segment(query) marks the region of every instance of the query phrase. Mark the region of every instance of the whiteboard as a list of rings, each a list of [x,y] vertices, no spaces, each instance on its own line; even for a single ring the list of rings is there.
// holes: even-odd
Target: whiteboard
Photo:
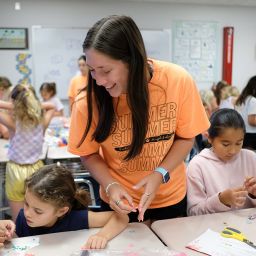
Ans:
[[[62,99],[67,99],[68,89],[71,78],[78,73],[77,59],[83,54],[82,49],[82,45],[87,33],[88,29],[84,28],[50,28],[38,26],[33,26],[32,31],[33,77],[35,89],[38,91],[43,82],[49,82],[53,81],[56,82],[57,86],[58,97]],[[148,56],[156,59],[170,61],[171,59],[171,43],[170,30],[141,30]]]

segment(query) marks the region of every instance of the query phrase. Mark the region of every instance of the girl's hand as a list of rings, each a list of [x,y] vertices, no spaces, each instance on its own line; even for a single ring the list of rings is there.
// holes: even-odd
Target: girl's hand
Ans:
[[[10,240],[13,236],[15,231],[15,227],[16,227],[13,221],[9,220],[1,220],[0,223],[0,247],[3,247],[3,243],[8,240]]]
[[[158,190],[161,184],[162,184],[163,178],[161,174],[157,172],[153,172],[144,178],[132,188],[138,190],[142,187],[144,187],[144,193],[141,198],[138,208],[139,212],[138,220],[141,221],[145,220],[144,219],[144,214],[147,209],[148,208],[155,197],[156,193]]]
[[[132,198],[125,190],[121,185],[117,183],[118,184],[114,184],[109,188],[108,192],[109,200],[109,204],[112,209],[118,213],[123,214],[128,214],[133,211],[134,212],[136,212],[136,210],[133,204],[133,202]]]
[[[254,177],[247,177],[244,183],[244,185],[245,189],[249,192],[248,193],[254,197],[256,197],[256,178]]]
[[[82,249],[104,249],[106,246],[108,241],[106,237],[103,236],[98,233],[97,234],[90,236],[87,241],[85,245],[85,246],[82,247]]]
[[[228,189],[224,191],[219,194],[219,198],[222,203],[227,206],[232,207],[238,208],[243,206],[245,204],[246,198],[248,194],[244,187],[237,187],[239,188],[232,189]]]

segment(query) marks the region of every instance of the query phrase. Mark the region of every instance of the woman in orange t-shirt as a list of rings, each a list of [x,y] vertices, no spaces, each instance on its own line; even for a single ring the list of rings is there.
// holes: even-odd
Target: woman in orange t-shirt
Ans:
[[[80,74],[73,77],[71,81],[70,80],[70,84],[68,92],[69,102],[70,107],[70,111],[71,113],[72,106],[76,97],[82,89],[84,89],[86,86],[88,74],[88,68],[86,64],[86,58],[83,54],[82,56],[80,56],[78,60],[78,64],[80,72]]]
[[[69,151],[80,156],[84,165],[99,183],[101,188],[102,210],[108,210],[109,206],[117,212],[129,215],[131,221],[153,220],[170,218],[186,215],[186,181],[185,166],[183,161],[192,148],[195,136],[208,129],[209,122],[200,99],[199,93],[191,76],[182,68],[174,64],[147,58],[142,36],[137,26],[130,17],[113,15],[99,20],[88,32],[83,45],[86,60],[89,70],[87,89],[78,95],[72,109],[69,143]]]

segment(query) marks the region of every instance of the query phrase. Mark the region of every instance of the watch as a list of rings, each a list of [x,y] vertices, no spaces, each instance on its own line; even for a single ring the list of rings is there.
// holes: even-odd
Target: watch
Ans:
[[[155,172],[159,172],[163,177],[163,183],[167,183],[170,179],[170,175],[169,172],[165,169],[161,167],[157,167],[155,170]]]

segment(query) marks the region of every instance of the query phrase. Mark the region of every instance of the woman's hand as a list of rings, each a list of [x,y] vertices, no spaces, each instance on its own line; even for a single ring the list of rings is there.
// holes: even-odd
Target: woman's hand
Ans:
[[[138,219],[139,221],[143,221],[144,219],[144,214],[147,209],[148,208],[155,197],[156,194],[159,188],[163,181],[163,178],[161,174],[157,172],[153,172],[144,178],[132,188],[138,190],[142,187],[144,187],[144,192],[142,196],[138,207],[139,213]]]
[[[136,212],[136,210],[134,206],[132,198],[120,184],[116,183],[112,185],[111,185],[108,190],[109,202],[110,207],[115,211],[121,214],[128,214],[133,211],[134,212]]]

